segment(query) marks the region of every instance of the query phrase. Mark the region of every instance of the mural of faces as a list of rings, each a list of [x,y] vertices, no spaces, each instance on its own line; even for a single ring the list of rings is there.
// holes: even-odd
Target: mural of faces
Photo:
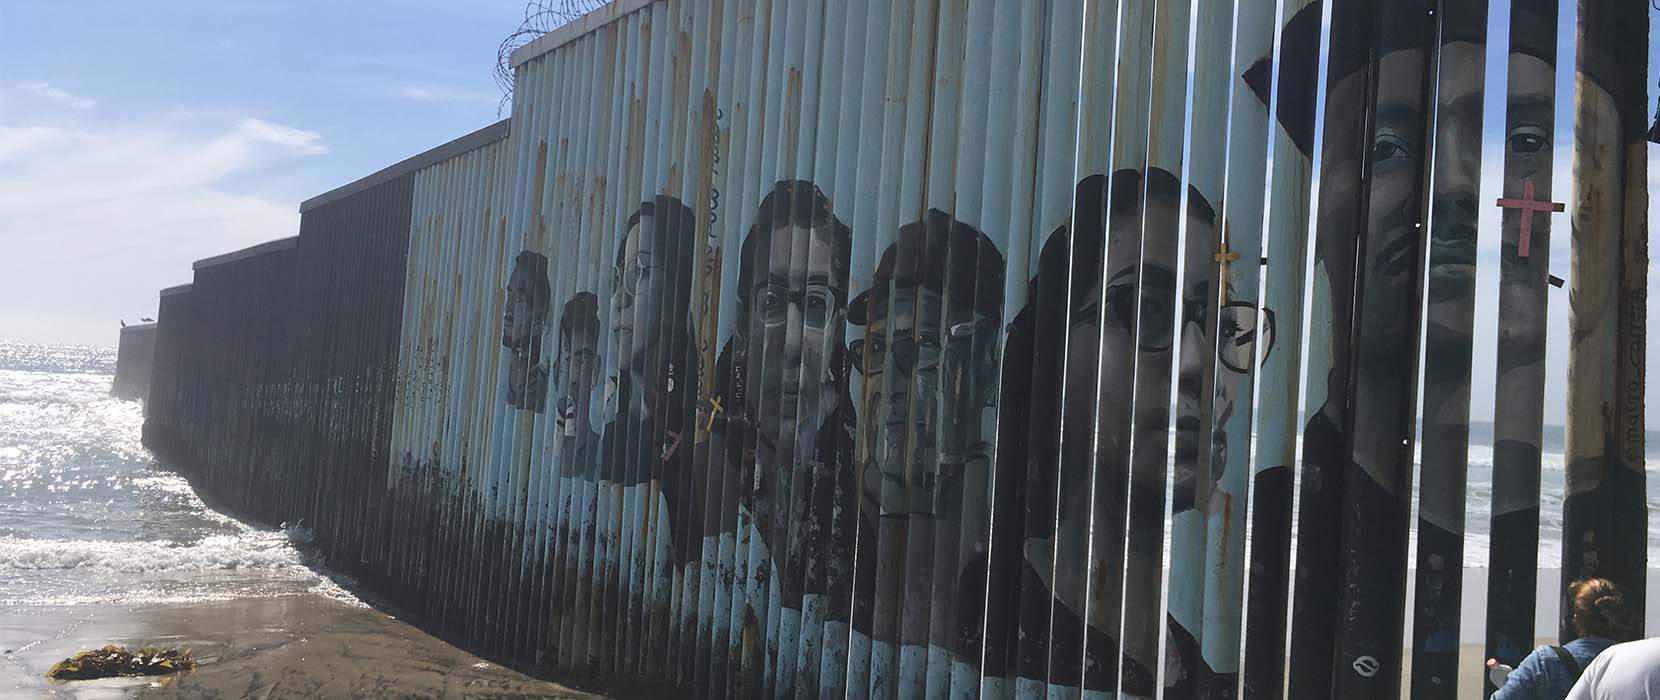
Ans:
[[[779,441],[789,442],[797,453],[813,449],[845,390],[841,388],[842,338],[846,311],[848,258],[851,244],[851,232],[830,213],[829,202],[810,182],[787,181],[779,183],[761,205],[759,220],[744,243],[740,283],[745,340],[752,348],[762,348],[760,373],[744,396],[744,410],[753,420],[760,457],[770,463],[796,456],[780,453]]]
[[[869,460],[864,467],[862,507],[868,514],[921,516],[961,522],[961,485],[965,479],[982,484],[989,460],[984,414],[995,406],[997,334],[1001,324],[1001,290],[1005,264],[1002,254],[984,234],[935,210],[923,221],[902,227],[893,245],[882,256],[871,289],[854,302],[851,322],[865,327],[865,336],[850,347],[864,377],[866,389],[861,417]]]
[[[663,266],[663,251],[659,250],[655,215],[642,213],[633,218],[626,229],[613,276],[610,322],[613,339],[621,354],[621,370],[630,374],[639,385],[645,374],[648,351],[657,341],[656,326],[649,321],[658,318],[662,298]]]
[[[669,312],[669,300],[684,292],[676,289],[687,282],[691,265],[690,240],[694,235],[694,214],[683,202],[670,196],[659,195],[649,202],[644,202],[626,221],[614,265],[610,305],[609,330],[618,360],[616,381],[626,381],[631,389],[628,412],[639,418],[650,414],[653,403],[677,388],[669,386],[675,352],[684,352],[685,319]]]
[[[1179,180],[1167,171],[1153,169],[1145,180],[1133,171],[1119,171],[1111,182],[1109,250],[1133,244],[1130,237],[1143,235],[1139,227],[1145,181],[1145,236],[1174,236],[1184,222],[1189,237],[1199,237],[1201,244],[1145,246],[1140,260],[1112,258],[1105,272],[1105,285],[1089,264],[1077,267],[1066,343],[1068,362],[1100,363],[1102,376],[1132,376],[1138,352],[1169,360],[1179,358],[1176,397],[1174,461],[1176,465],[1174,506],[1178,512],[1192,508],[1212,485],[1199,483],[1194,468],[1200,447],[1209,440],[1215,456],[1225,453],[1221,428],[1231,414],[1247,373],[1254,370],[1254,359],[1267,353],[1273,344],[1272,315],[1244,302],[1221,303],[1211,276],[1187,275],[1180,290],[1175,289],[1178,267],[1211,271],[1220,242],[1214,211],[1198,192],[1190,190],[1188,208],[1182,211]],[[1073,424],[1089,424],[1096,399],[1096,387],[1068,387],[1064,408]],[[1132,422],[1138,439],[1164,444],[1170,426],[1160,410],[1156,417],[1135,416]],[[1087,518],[1089,489],[1062,489],[1062,521]],[[1216,375],[1212,429],[1207,436],[1197,418],[1201,403],[1214,398],[1203,395],[1205,364],[1213,362]],[[1092,465],[1094,446],[1083,440],[1067,440],[1063,459],[1067,465]],[[1128,444],[1129,435],[1105,432],[1098,436],[1102,452],[1117,451]],[[1079,249],[1099,245],[1101,231],[1083,225],[1073,242]],[[1131,400],[1128,388],[1103,387],[1103,400]],[[1164,483],[1136,483],[1136,488],[1162,492]],[[1099,179],[1079,185],[1080,193],[1100,189]],[[1211,308],[1218,306],[1215,330],[1206,327]],[[1118,477],[1130,477],[1127,464],[1117,464]],[[1212,478],[1221,477],[1220,458],[1213,462]],[[1080,194],[1081,207],[1090,203],[1086,195]],[[1141,342],[1135,332],[1139,317]]]
[[[566,439],[587,439],[594,432],[591,408],[591,399],[599,377],[599,324],[597,316],[597,298],[591,292],[580,292],[565,303],[559,328],[557,369],[558,391],[556,402],[557,416],[557,434]]]
[[[548,374],[541,358],[543,338],[545,334],[551,296],[547,273],[547,258],[533,251],[522,251],[515,259],[508,281],[503,316],[503,332],[501,344],[509,353],[509,369],[506,403],[514,408],[541,413],[545,409]]]

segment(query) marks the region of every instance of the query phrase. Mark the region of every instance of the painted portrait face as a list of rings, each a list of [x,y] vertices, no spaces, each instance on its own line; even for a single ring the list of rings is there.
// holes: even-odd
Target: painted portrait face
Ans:
[[[1399,382],[1413,372],[1416,356],[1413,343],[1415,315],[1402,306],[1418,296],[1420,254],[1418,220],[1420,178],[1429,144],[1423,142],[1422,79],[1404,79],[1422,73],[1423,50],[1409,49],[1389,52],[1380,59],[1375,130],[1363,150],[1353,147],[1367,136],[1365,120],[1358,117],[1328,118],[1324,161],[1336,176],[1321,182],[1316,290],[1328,296],[1315,302],[1331,307],[1338,328],[1354,323],[1353,344],[1345,333],[1334,336],[1331,342],[1353,347],[1353,363],[1337,352],[1332,359],[1338,368],[1346,365],[1355,396],[1366,399],[1353,410],[1363,416],[1393,416],[1406,409],[1396,404],[1404,400]],[[1400,446],[1393,420],[1355,419],[1351,458],[1379,484],[1397,484]],[[1342,293],[1343,283],[1322,284],[1323,280],[1342,280],[1353,252],[1347,248],[1349,234],[1358,237],[1362,254],[1355,260],[1355,289],[1369,309],[1353,319],[1349,300],[1329,296]],[[1329,96],[1339,104],[1363,100],[1367,76],[1363,69],[1337,81]],[[1365,219],[1356,218],[1365,205]]]
[[[764,340],[759,390],[745,393],[748,414],[756,417],[758,443],[769,444],[794,434],[794,446],[811,445],[834,409],[838,397],[830,365],[845,322],[845,280],[836,280],[832,229],[828,225],[810,229],[792,225],[772,228],[767,246],[756,248],[756,268],[765,272],[755,275],[746,296],[749,338]],[[817,386],[808,391],[808,382],[817,382]]]
[[[1550,259],[1548,240],[1550,213],[1532,213],[1529,257],[1519,257],[1520,226],[1523,213],[1504,216],[1504,251],[1499,257],[1502,267],[1500,293],[1505,312],[1498,317],[1501,349],[1521,361],[1500,366],[1495,395],[1509,399],[1496,402],[1497,420],[1506,423],[1507,412],[1535,409],[1543,403],[1543,387],[1535,377],[1544,361],[1543,352],[1548,303],[1546,298]],[[1519,197],[1530,181],[1541,194],[1549,191],[1553,162],[1555,69],[1537,56],[1517,53],[1509,56],[1510,79],[1516,90],[1507,108],[1508,120],[1504,143],[1506,163],[1511,166],[1505,174],[1504,195]]]
[[[866,500],[879,506],[881,514],[904,514],[950,519],[960,518],[960,483],[970,471],[984,468],[987,462],[981,432],[981,415],[995,386],[995,342],[976,342],[976,336],[996,332],[998,321],[968,308],[947,308],[944,298],[937,290],[916,286],[893,290],[889,305],[878,303],[869,311],[865,338],[853,346],[854,357],[862,359],[867,390],[863,418],[873,428],[864,432],[875,440],[863,480]],[[884,381],[884,376],[891,368],[899,381]]]
[[[534,339],[543,332],[548,309],[545,278],[538,286],[536,277],[539,273],[545,275],[545,258],[526,250],[516,259],[507,284],[503,320],[502,346],[521,356],[528,355]],[[537,258],[542,258],[539,266]]]
[[[1473,284],[1476,257],[1476,227],[1481,207],[1479,201],[1480,144],[1482,125],[1483,45],[1469,42],[1454,42],[1443,47],[1441,89],[1448,92],[1441,97],[1437,151],[1458,157],[1441,161],[1446,166],[1437,171],[1434,191],[1436,220],[1431,233],[1430,290],[1443,293],[1427,299],[1426,320],[1430,327],[1428,337],[1470,341],[1469,332],[1461,327],[1463,295],[1453,292],[1463,285]],[[1459,401],[1447,401],[1442,405],[1424,405],[1426,434],[1438,424],[1462,424],[1465,419]],[[1455,363],[1425,363],[1426,380],[1440,370],[1457,370]]]
[[[564,324],[559,337],[559,350],[558,365],[560,369],[558,406],[559,434],[566,437],[582,436],[592,432],[590,401],[599,376],[598,355],[598,328],[597,321]]]
[[[1200,450],[1207,440],[1219,450],[1222,431],[1213,428],[1207,435],[1198,417],[1202,403],[1212,398],[1204,394],[1206,366],[1217,362],[1212,426],[1225,425],[1241,386],[1242,372],[1251,370],[1249,359],[1271,341],[1253,306],[1232,303],[1214,314],[1225,342],[1219,345],[1206,323],[1219,301],[1211,276],[1190,274],[1194,270],[1211,271],[1220,240],[1213,216],[1195,205],[1183,213],[1179,191],[1160,185],[1167,181],[1155,177],[1145,216],[1145,235],[1150,243],[1143,246],[1138,307],[1136,261],[1113,259],[1101,298],[1105,305],[1099,343],[1103,373],[1129,377],[1138,354],[1158,366],[1179,360],[1175,391],[1176,412],[1167,416],[1162,407],[1147,407],[1151,413],[1132,418],[1137,440],[1166,445],[1170,423],[1174,422],[1175,506],[1178,511],[1193,507],[1201,487],[1193,470]],[[1111,217],[1109,249],[1129,244],[1127,237],[1137,235],[1138,210],[1122,206]],[[1074,323],[1068,349],[1089,358],[1092,323]],[[1185,248],[1172,244],[1185,218],[1190,242]],[[1087,411],[1088,394],[1074,402],[1069,396],[1068,411]],[[1141,342],[1134,342],[1132,332],[1139,312]],[[1188,270],[1180,290],[1176,289],[1178,267]],[[1103,435],[1102,440],[1122,444],[1127,436]],[[1136,483],[1138,488],[1162,490],[1164,484]],[[1076,319],[1095,319],[1095,313],[1076,313]],[[1086,293],[1086,303],[1096,303],[1095,295]],[[1157,237],[1168,237],[1162,244],[1151,244]],[[1119,400],[1130,400],[1126,391]]]
[[[646,360],[659,341],[657,337],[665,280],[662,272],[664,263],[657,249],[658,237],[653,229],[656,223],[656,216],[640,216],[626,232],[621,247],[620,262],[614,270],[610,317],[611,333],[622,355],[624,369],[632,374],[636,382],[655,380],[646,369]]]
[[[542,345],[548,315],[551,292],[547,278],[546,258],[531,251],[522,251],[516,258],[507,283],[503,317],[502,345],[509,351],[507,390],[506,402],[512,407],[541,413],[545,406],[547,389],[547,372],[542,363]]]

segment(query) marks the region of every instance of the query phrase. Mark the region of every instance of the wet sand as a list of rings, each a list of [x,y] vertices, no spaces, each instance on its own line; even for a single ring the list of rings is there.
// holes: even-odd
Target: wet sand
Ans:
[[[154,606],[46,606],[0,610],[0,697],[86,700],[258,698],[264,700],[358,698],[431,698],[443,700],[602,700],[606,697],[669,698],[676,694],[634,684],[608,687],[579,682],[585,690],[533,678],[486,661],[450,645],[382,611],[310,594],[219,602]],[[151,644],[189,648],[202,663],[197,670],[173,677],[64,682],[47,681],[43,675],[54,663],[77,652],[111,643],[132,647]],[[1480,700],[1480,645],[1462,645],[1458,698]]]
[[[258,698],[262,700],[356,698],[432,698],[445,700],[594,699],[603,697],[555,683],[538,680],[477,658],[381,611],[339,602],[316,594],[164,606],[50,606],[0,609],[0,696],[8,698],[55,698],[82,700]],[[55,663],[79,651],[112,643],[131,647],[152,644],[190,648],[201,663],[197,670],[173,677],[62,682],[46,681],[45,672]]]

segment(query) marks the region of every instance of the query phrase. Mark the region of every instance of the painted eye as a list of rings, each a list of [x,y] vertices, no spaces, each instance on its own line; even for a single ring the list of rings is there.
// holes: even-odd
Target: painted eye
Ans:
[[[1507,137],[1506,145],[1511,152],[1524,155],[1531,155],[1539,153],[1550,146],[1550,140],[1549,135],[1543,128],[1535,126],[1525,126],[1512,129]]]
[[[1405,140],[1393,135],[1380,133],[1376,138],[1372,150],[1372,160],[1378,163],[1402,159],[1411,158],[1412,150],[1410,146]]]
[[[1119,284],[1111,287],[1106,291],[1106,300],[1114,316],[1127,328],[1132,328],[1136,320],[1136,290],[1133,284]]]

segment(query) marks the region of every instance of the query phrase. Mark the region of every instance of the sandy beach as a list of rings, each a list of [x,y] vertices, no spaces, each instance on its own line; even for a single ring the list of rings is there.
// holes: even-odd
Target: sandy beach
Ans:
[[[82,700],[259,698],[263,700],[331,698],[430,698],[446,700],[583,699],[603,697],[554,683],[537,680],[473,656],[379,610],[335,601],[317,594],[163,606],[48,606],[0,609],[0,695],[9,698],[57,698]],[[133,646],[150,643],[191,649],[202,664],[197,670],[174,677],[63,682],[45,680],[45,673],[54,663],[77,652],[111,643]]]
[[[0,610],[0,696],[73,700],[145,700],[257,698],[261,700],[359,698],[429,698],[437,700],[601,700],[606,697],[663,698],[675,696],[653,688],[627,686],[578,688],[532,678],[466,653],[382,611],[313,594],[165,606],[46,607]],[[52,664],[78,651],[109,643],[139,645],[149,643],[190,648],[202,662],[198,670],[173,677],[66,682],[47,681],[44,676]],[[1478,700],[1481,696],[1479,669],[1482,659],[1480,645],[1461,646],[1460,700]]]

